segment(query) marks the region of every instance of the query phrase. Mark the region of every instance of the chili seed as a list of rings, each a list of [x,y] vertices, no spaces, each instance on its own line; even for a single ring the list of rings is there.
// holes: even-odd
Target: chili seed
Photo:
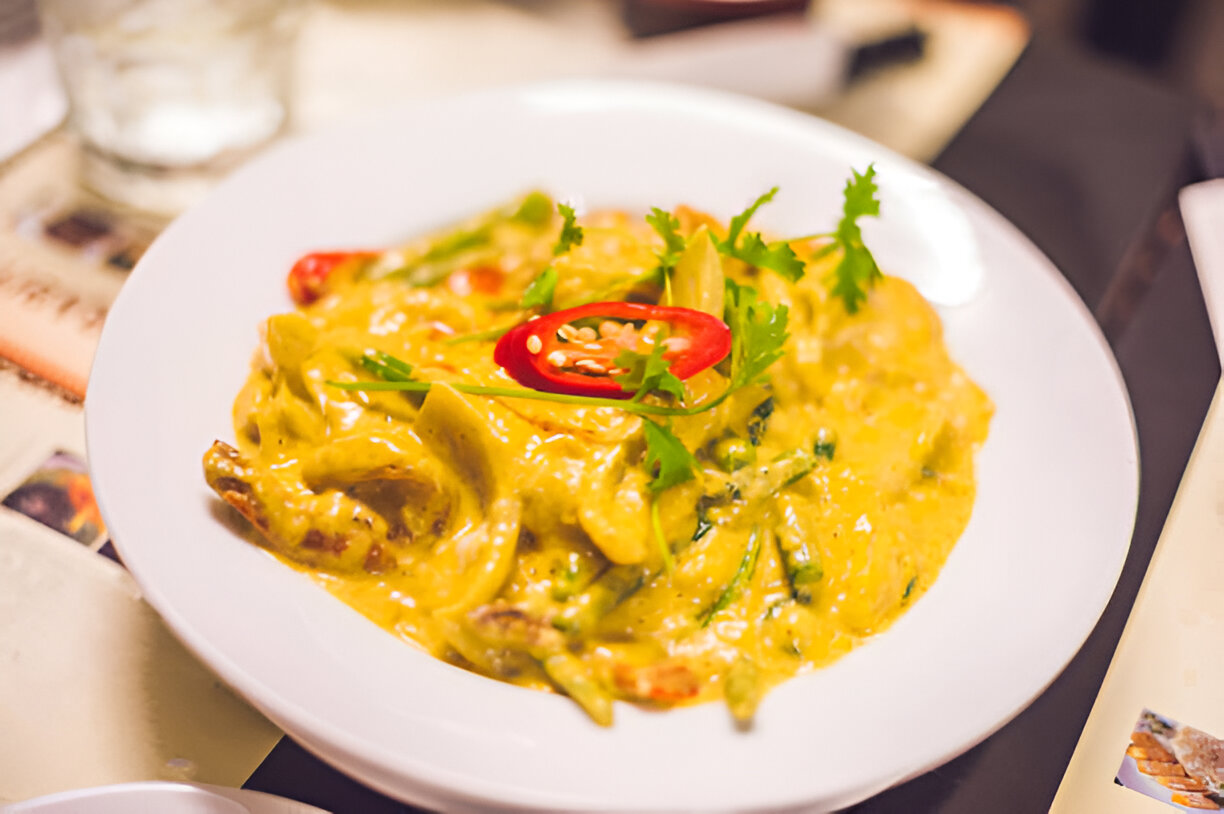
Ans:
[[[666,338],[662,342],[665,348],[672,352],[679,353],[686,351],[691,347],[691,340],[686,337],[675,336]]]
[[[567,323],[560,326],[558,330],[558,334],[561,339],[572,342],[579,341],[577,334],[577,329]]]
[[[584,342],[594,342],[598,337],[594,329],[587,327],[584,327],[577,329],[576,334],[577,341]]]
[[[562,367],[565,365],[567,358],[564,352],[557,350],[549,353],[546,359],[548,363],[556,367]]]
[[[574,363],[577,368],[594,373],[599,374],[607,373],[607,368],[591,359],[579,359]]]
[[[542,349],[542,341],[538,335],[531,334],[526,341],[526,346],[529,352],[533,354],[539,353]]]

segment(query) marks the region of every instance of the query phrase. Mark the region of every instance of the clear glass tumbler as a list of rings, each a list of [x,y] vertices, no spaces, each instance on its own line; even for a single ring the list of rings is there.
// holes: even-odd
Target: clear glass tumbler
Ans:
[[[82,181],[105,197],[148,211],[173,215],[199,199],[215,181],[278,134],[288,124],[294,47],[306,0],[38,0],[44,33],[54,50],[70,104],[70,121],[83,142]]]

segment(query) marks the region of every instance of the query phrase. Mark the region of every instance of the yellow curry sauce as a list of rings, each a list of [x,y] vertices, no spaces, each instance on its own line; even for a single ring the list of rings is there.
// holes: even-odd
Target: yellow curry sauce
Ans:
[[[725,236],[725,227],[683,206],[675,213],[689,246],[667,291],[651,278],[664,242],[641,217],[607,211],[583,217],[583,242],[554,257],[560,217],[516,217],[511,207],[371,260],[354,260],[336,269],[318,301],[269,320],[251,375],[234,404],[235,447],[219,442],[204,456],[208,483],[262,531],[260,542],[376,623],[439,658],[518,685],[568,693],[602,723],[610,722],[612,698],[665,706],[726,697],[736,718],[747,719],[766,689],[800,672],[828,664],[893,621],[931,585],[969,518],[975,496],[973,454],[986,436],[993,405],[947,354],[937,315],[908,282],[884,276],[853,315],[828,290],[836,252],[813,260],[797,283],[714,252],[703,231]],[[534,312],[516,307],[525,288],[550,264],[557,272],[555,307],[594,299],[656,301],[672,296],[700,306],[724,275],[788,311],[788,341],[765,381],[742,388],[707,413],[670,417],[670,430],[697,458],[695,478],[652,494],[642,422],[654,419],[620,409],[461,393],[440,383],[519,387],[493,360],[494,336],[479,333],[520,323]],[[330,383],[375,380],[360,360],[374,350],[411,364],[413,379],[437,383],[427,394],[339,389]],[[686,381],[688,405],[708,401],[727,388],[726,367],[704,370]],[[802,259],[820,248],[819,241],[792,246]],[[644,402],[666,404],[671,397],[650,394]],[[788,567],[803,564],[802,585]],[[668,571],[661,541],[675,562]]]

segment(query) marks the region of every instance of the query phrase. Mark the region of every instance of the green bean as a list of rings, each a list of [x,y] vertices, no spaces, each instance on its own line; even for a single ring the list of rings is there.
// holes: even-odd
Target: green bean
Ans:
[[[815,456],[805,449],[796,449],[783,453],[768,463],[742,469],[732,474],[730,482],[740,497],[749,500],[773,495],[807,475],[815,466]]]
[[[755,571],[761,548],[761,532],[759,527],[754,526],[749,536],[748,546],[736,571],[731,580],[710,608],[705,611],[700,618],[702,628],[706,627],[715,615],[725,609],[736,599],[743,588],[751,579]]]
[[[637,564],[611,566],[580,594],[569,601],[553,619],[554,627],[571,636],[581,636],[588,632],[609,612],[655,577],[658,572],[650,566]]]
[[[823,567],[817,550],[793,525],[781,524],[775,530],[775,537],[785,573],[790,584],[792,596],[796,602],[805,605],[810,605],[824,575]]]
[[[580,659],[566,650],[563,637],[542,620],[521,609],[500,602],[478,608],[462,617],[461,633],[473,637],[494,649],[525,653],[537,662],[551,681],[580,705],[600,725],[609,726],[612,721],[612,697],[598,682]],[[452,638],[452,644],[464,642],[461,636]],[[486,658],[486,662],[497,663]],[[471,650],[470,640],[467,649]]]
[[[724,698],[733,717],[739,726],[746,726],[750,723],[764,694],[764,689],[759,670],[755,662],[746,656],[740,656],[730,667],[724,679]]]
[[[566,652],[559,652],[542,659],[541,664],[549,679],[581,706],[594,721],[603,726],[611,725],[613,717],[613,701],[611,695],[594,679],[586,666],[576,657]]]

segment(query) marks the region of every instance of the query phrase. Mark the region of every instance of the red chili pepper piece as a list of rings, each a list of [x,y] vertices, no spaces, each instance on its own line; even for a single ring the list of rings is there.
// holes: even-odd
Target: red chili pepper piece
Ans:
[[[467,296],[474,293],[486,295],[497,295],[501,290],[506,275],[499,268],[488,266],[478,266],[476,267],[459,269],[451,274],[447,280],[448,287],[455,293],[461,296]]]
[[[633,396],[614,379],[625,372],[615,366],[615,360],[624,349],[646,354],[652,348],[645,335],[646,324],[653,323],[663,330],[664,337],[655,330],[653,340],[663,342],[670,373],[683,380],[721,361],[731,350],[730,328],[718,318],[694,309],[624,302],[598,302],[560,311],[518,325],[502,337],[494,350],[494,360],[524,387],[561,394],[627,398]],[[594,322],[598,325],[575,326],[578,321]]]
[[[309,253],[298,260],[291,269],[287,279],[287,286],[294,301],[300,305],[306,305],[316,300],[326,292],[328,278],[336,268],[350,260],[357,259],[366,259],[378,256],[379,252],[371,251],[330,251]]]

